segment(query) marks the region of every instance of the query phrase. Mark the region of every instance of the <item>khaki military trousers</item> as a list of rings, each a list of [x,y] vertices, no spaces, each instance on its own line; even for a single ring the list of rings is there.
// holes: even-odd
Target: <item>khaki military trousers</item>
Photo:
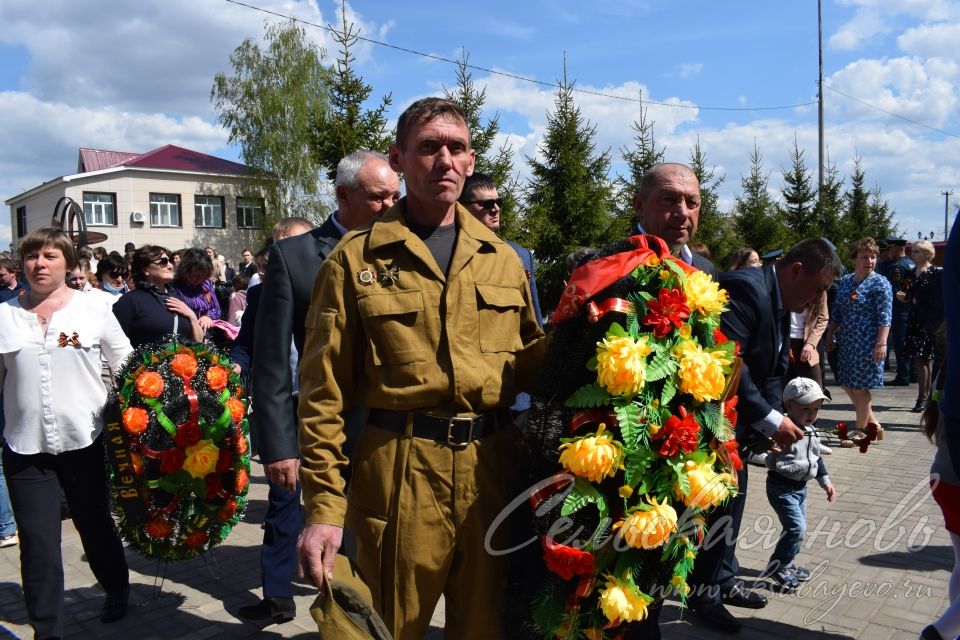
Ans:
[[[514,425],[458,449],[430,440],[410,437],[367,425],[360,438],[354,457],[346,525],[357,537],[357,563],[373,594],[374,605],[396,640],[422,640],[441,594],[445,597],[445,638],[469,639],[503,639],[502,617],[508,555],[491,555],[485,547],[486,531],[508,503],[516,497],[514,480],[521,471],[522,435]],[[496,528],[491,548],[504,550],[510,545],[506,523]]]

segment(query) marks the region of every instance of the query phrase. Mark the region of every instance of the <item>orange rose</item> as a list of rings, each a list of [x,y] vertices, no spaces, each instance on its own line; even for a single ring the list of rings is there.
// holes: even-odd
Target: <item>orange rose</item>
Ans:
[[[214,391],[219,392],[223,390],[227,385],[229,374],[225,368],[220,366],[214,366],[207,370],[206,375],[206,379],[209,386]]]
[[[186,546],[195,548],[201,546],[207,542],[208,538],[207,532],[203,531],[195,531],[186,536],[184,543]]]
[[[186,379],[190,379],[196,374],[198,366],[197,360],[192,355],[182,353],[174,356],[171,362],[171,368],[173,372],[182,378]]]
[[[235,500],[228,500],[222,508],[218,511],[218,516],[221,521],[226,521],[232,518],[235,514],[237,510],[237,504]]]
[[[235,398],[229,398],[225,403],[230,412],[232,419],[239,424],[246,416],[246,408],[243,402]]]
[[[142,395],[151,398],[156,398],[160,396],[164,389],[164,383],[162,377],[157,372],[145,372],[137,377],[135,385],[138,392]]]
[[[138,435],[144,432],[147,428],[149,421],[149,415],[143,408],[137,407],[131,407],[123,411],[122,416],[122,422],[124,427],[127,432],[133,435]]]
[[[235,450],[238,455],[242,455],[247,452],[248,448],[247,436],[242,433],[239,433],[236,438]]]
[[[146,529],[147,534],[152,538],[161,539],[165,538],[172,533],[172,527],[166,519],[161,516],[147,524]]]
[[[249,481],[248,476],[246,471],[241,469],[236,472],[236,476],[235,487],[236,493],[241,494],[247,489]]]

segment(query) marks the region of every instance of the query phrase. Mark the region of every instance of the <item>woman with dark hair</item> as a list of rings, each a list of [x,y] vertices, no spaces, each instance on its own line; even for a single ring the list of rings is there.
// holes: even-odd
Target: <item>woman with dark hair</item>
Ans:
[[[746,268],[760,268],[762,264],[759,254],[754,249],[747,247],[742,247],[734,252],[731,256],[728,262],[727,271],[731,271]]]
[[[855,242],[848,255],[854,262],[854,272],[843,277],[840,282],[834,308],[825,339],[828,351],[839,349],[839,362],[838,381],[853,403],[856,413],[856,429],[866,430],[868,425],[875,425],[878,439],[882,439],[882,430],[872,409],[871,389],[883,388],[883,363],[886,357],[887,340],[892,318],[892,289],[888,280],[874,271],[879,250],[875,241],[868,237]]]
[[[145,245],[132,254],[132,277],[136,284],[134,289],[119,299],[113,307],[114,314],[134,347],[147,343],[162,342],[173,334],[182,340],[202,341],[203,331],[195,314],[184,301],[170,295],[168,287],[173,280],[173,266],[167,249],[154,245]]]
[[[196,314],[203,332],[207,331],[215,320],[221,319],[221,309],[217,299],[215,287],[211,279],[214,273],[214,267],[212,261],[203,250],[192,248],[183,253],[181,261],[174,274],[174,280],[170,287],[171,293],[184,302]]]
[[[129,581],[123,547],[114,527],[108,500],[102,438],[107,389],[101,378],[101,357],[116,371],[132,350],[104,296],[83,294],[67,287],[66,275],[77,263],[71,239],[59,229],[46,228],[33,231],[20,241],[19,252],[31,292],[0,306],[0,384],[3,389],[6,442],[2,450],[3,467],[20,535],[22,584],[28,616],[37,638],[61,638],[64,633],[64,578],[61,550],[61,491],[65,496],[91,569],[108,595],[100,616],[102,622],[113,622],[126,615]]]
[[[126,280],[128,276],[128,271],[126,263],[122,256],[111,252],[98,262],[96,275],[101,289],[115,296],[119,296],[128,291]]]

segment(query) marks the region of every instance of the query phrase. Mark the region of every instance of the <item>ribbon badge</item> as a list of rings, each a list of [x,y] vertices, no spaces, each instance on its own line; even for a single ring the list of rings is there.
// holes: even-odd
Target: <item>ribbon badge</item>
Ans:
[[[68,337],[65,332],[60,332],[58,339],[58,345],[62,348],[68,346],[72,346],[78,348],[82,346],[79,340],[77,332],[73,332],[72,336]]]

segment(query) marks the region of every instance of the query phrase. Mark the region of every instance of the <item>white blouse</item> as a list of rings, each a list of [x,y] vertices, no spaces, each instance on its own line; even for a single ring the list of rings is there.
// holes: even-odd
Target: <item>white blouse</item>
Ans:
[[[25,311],[16,298],[0,306],[0,383],[3,387],[5,424],[4,437],[11,450],[24,455],[41,453],[58,454],[90,446],[103,429],[102,411],[107,399],[107,390],[101,378],[101,355],[115,372],[133,349],[111,310],[112,299],[76,292],[63,308],[53,313],[45,337],[34,313]]]

